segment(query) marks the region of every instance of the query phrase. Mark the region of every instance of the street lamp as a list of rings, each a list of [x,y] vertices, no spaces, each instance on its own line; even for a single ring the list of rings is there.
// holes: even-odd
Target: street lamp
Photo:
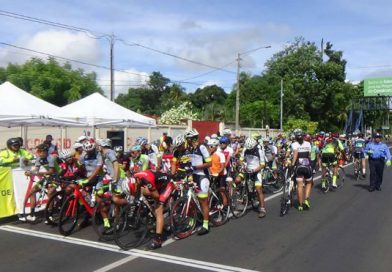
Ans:
[[[236,94],[236,107],[235,126],[236,134],[240,133],[239,132],[239,119],[240,99],[240,67],[241,55],[249,54],[249,53],[262,49],[271,48],[271,46],[269,44],[268,46],[264,46],[253,49],[242,53],[238,53],[237,62],[237,75]]]

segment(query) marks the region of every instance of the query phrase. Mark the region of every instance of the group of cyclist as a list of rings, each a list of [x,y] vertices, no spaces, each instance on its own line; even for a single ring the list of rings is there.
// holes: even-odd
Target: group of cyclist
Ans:
[[[95,198],[98,204],[107,191],[111,188],[111,200],[118,207],[126,205],[130,199],[135,199],[141,194],[155,200],[156,234],[149,247],[153,249],[161,247],[163,242],[164,220],[164,207],[173,189],[171,182],[191,175],[198,188],[197,196],[200,202],[203,218],[202,226],[198,230],[199,236],[209,233],[209,205],[208,200],[210,183],[214,182],[222,196],[223,205],[228,205],[230,201],[224,191],[228,184],[240,184],[247,174],[254,183],[258,201],[258,217],[263,218],[267,215],[264,198],[262,172],[267,165],[272,171],[271,179],[279,179],[278,167],[291,167],[295,173],[295,179],[297,186],[298,211],[310,209],[310,198],[313,185],[313,174],[320,169],[322,175],[321,186],[322,190],[326,186],[325,177],[327,166],[333,165],[333,174],[332,187],[337,187],[337,172],[339,165],[345,164],[352,157],[362,160],[362,175],[366,175],[365,155],[364,151],[367,143],[362,132],[350,137],[336,133],[328,133],[320,132],[313,136],[306,134],[300,129],[296,129],[288,136],[281,132],[275,139],[264,137],[257,133],[245,138],[234,137],[230,129],[224,129],[220,137],[218,133],[201,140],[196,129],[189,129],[173,139],[164,133],[157,145],[148,142],[147,138],[139,137],[126,153],[121,146],[112,146],[111,139],[96,139],[85,136],[80,136],[71,149],[50,150],[48,145],[44,143],[36,146],[37,156],[34,167],[25,174],[29,176],[57,175],[63,179],[74,179],[81,186],[96,187]],[[109,233],[114,230],[108,218],[108,211],[102,208],[101,213],[105,230]],[[23,144],[12,138],[7,142],[8,152],[18,152]],[[35,221],[35,193],[30,193],[31,209],[26,221]],[[20,162],[17,155],[10,162],[6,161],[3,150],[0,154],[0,164]],[[58,185],[55,180],[48,189],[49,196],[54,193]],[[42,184],[38,178],[33,185],[31,192],[39,190]],[[78,227],[82,227],[90,223],[87,216]],[[69,195],[72,191],[74,185],[70,184],[65,190]],[[33,159],[27,153],[22,156],[27,159]]]

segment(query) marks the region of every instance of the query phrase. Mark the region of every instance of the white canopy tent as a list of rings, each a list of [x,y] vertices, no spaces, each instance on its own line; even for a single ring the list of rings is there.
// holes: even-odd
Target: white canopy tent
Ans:
[[[68,119],[72,119],[75,121],[80,121],[94,127],[152,127],[156,127],[156,121],[153,119],[137,113],[123,107],[111,101],[98,93],[94,93],[82,99],[65,106],[60,109],[58,115]]]
[[[60,117],[56,114],[59,112],[60,108],[30,94],[19,88],[8,81],[0,85],[0,126],[10,127],[17,126],[87,126],[81,122]]]

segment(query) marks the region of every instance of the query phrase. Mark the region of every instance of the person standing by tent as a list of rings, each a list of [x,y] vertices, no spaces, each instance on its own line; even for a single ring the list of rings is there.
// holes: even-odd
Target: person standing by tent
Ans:
[[[0,151],[0,168],[3,167],[16,167],[20,166],[20,160],[22,160],[22,164],[26,165],[29,161],[33,159],[33,155],[26,150],[22,148],[21,149],[21,144],[19,139],[17,138],[11,138],[7,140],[7,148]]]
[[[48,154],[52,155],[56,155],[58,154],[58,150],[57,145],[55,145],[52,143],[53,139],[52,135],[46,135],[46,138],[44,142],[42,143],[48,146]]]

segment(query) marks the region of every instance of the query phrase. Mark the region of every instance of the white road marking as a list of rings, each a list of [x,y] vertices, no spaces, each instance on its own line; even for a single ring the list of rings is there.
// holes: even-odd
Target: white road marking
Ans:
[[[175,256],[153,252],[134,249],[127,251],[120,250],[117,246],[104,243],[91,241],[72,237],[67,237],[55,234],[26,229],[13,226],[6,225],[4,226],[0,226],[0,230],[36,237],[68,243],[95,248],[117,253],[128,255],[135,258],[139,257],[175,264],[211,271],[224,272],[254,272],[257,270],[252,270],[231,266],[224,265],[192,259]],[[118,266],[133,259],[125,258],[112,264],[114,269],[115,268],[114,264],[117,263]],[[109,269],[101,271],[108,271]]]
[[[129,256],[127,257],[115,262],[101,268],[94,271],[95,272],[106,272],[114,269],[120,266],[137,258],[139,258],[136,256]]]

